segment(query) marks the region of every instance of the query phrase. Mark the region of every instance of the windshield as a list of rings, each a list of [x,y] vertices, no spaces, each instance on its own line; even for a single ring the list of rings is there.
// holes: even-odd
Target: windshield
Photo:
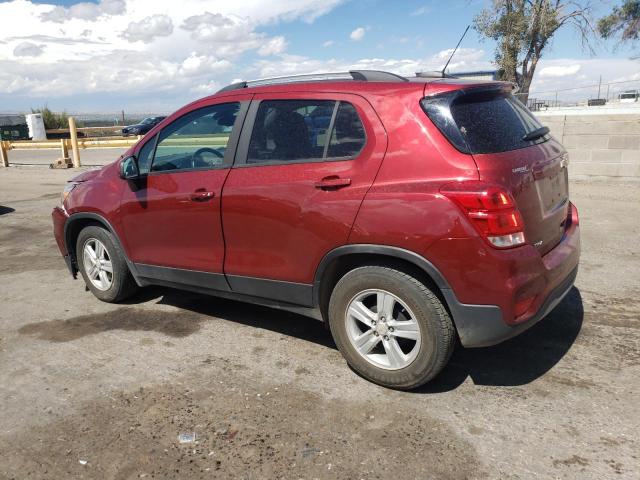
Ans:
[[[457,91],[423,99],[422,106],[429,117],[456,148],[465,153],[478,154],[511,151],[547,141],[551,137],[547,134],[540,135],[530,140],[526,139],[527,135],[541,128],[541,124],[522,103],[509,93],[494,88],[466,91]]]
[[[153,122],[153,119],[151,118],[147,118],[143,119],[140,123],[141,124],[149,124]]]

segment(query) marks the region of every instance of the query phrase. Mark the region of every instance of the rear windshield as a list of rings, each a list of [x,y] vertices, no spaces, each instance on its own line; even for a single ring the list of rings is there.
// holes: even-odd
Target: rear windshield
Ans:
[[[527,135],[543,127],[526,107],[512,95],[503,91],[489,90],[490,91],[453,92],[423,99],[422,106],[429,117],[456,148],[465,153],[478,154],[503,152],[522,148],[547,141],[551,137],[547,134],[531,140],[524,139]]]

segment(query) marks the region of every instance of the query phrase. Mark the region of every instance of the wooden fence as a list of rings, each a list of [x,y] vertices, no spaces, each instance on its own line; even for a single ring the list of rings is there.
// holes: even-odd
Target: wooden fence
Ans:
[[[61,156],[56,162],[50,165],[51,168],[77,168],[81,166],[80,149],[101,148],[128,147],[134,145],[142,136],[138,136],[129,138],[118,135],[94,138],[88,137],[79,139],[77,133],[97,131],[117,133],[122,127],[99,127],[77,128],[74,117],[69,117],[69,129],[63,129],[47,130],[47,133],[70,133],[70,138],[66,139],[39,141],[0,141],[0,163],[5,167],[10,166],[9,151],[18,150],[59,149]],[[71,150],[72,157],[68,156]]]

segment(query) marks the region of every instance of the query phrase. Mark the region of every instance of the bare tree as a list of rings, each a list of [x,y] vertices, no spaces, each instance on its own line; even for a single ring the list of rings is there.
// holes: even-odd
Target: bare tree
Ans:
[[[566,26],[575,27],[584,47],[590,50],[590,39],[594,33],[590,19],[591,1],[553,0],[493,0],[492,5],[479,13],[474,20],[474,27],[483,36],[496,41],[495,62],[502,71],[504,80],[514,82],[520,87],[521,99],[526,103],[529,91],[537,65],[544,51],[549,45],[554,34],[560,29]]]

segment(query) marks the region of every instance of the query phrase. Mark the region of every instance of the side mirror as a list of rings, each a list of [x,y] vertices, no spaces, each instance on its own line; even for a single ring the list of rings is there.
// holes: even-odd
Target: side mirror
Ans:
[[[135,180],[140,178],[140,174],[137,159],[135,156],[130,156],[121,161],[120,167],[120,174],[121,178],[128,180]]]

